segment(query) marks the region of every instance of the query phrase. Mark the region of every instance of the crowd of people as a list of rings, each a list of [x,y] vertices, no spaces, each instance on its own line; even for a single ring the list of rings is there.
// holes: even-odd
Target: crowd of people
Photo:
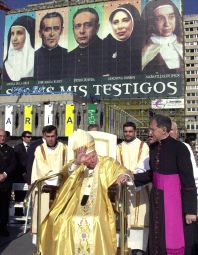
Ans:
[[[168,117],[161,115],[155,115],[150,121],[150,125],[148,133],[148,141],[142,141],[137,137],[136,126],[134,122],[126,122],[123,126],[123,141],[114,148],[117,152],[116,160],[107,156],[101,156],[96,150],[94,136],[94,132],[99,132],[99,126],[95,124],[89,126],[87,131],[78,129],[73,136],[73,144],[71,148],[58,140],[57,128],[52,125],[43,127],[42,138],[31,142],[32,132],[24,131],[21,136],[22,142],[12,148],[6,144],[6,132],[0,128],[0,203],[1,207],[0,214],[0,236],[8,236],[9,204],[13,182],[27,182],[30,186],[38,179],[62,172],[62,178],[57,176],[44,182],[42,189],[41,204],[41,228],[37,230],[37,190],[32,194],[32,225],[33,243],[35,243],[39,230],[41,240],[40,247],[42,255],[85,254],[103,255],[116,254],[117,249],[116,230],[118,225],[108,193],[109,187],[116,182],[118,185],[127,184],[127,199],[126,203],[127,209],[127,247],[131,250],[133,255],[146,254],[151,255],[155,254],[166,255],[172,254],[187,255],[197,255],[198,236],[197,223],[197,198],[198,170],[192,149],[189,145],[178,140],[179,136],[177,124]],[[15,200],[24,200],[24,194],[15,192]],[[74,159],[68,162],[69,149],[74,151]]]
[[[109,15],[108,20],[109,24],[103,24],[102,10],[92,7],[84,7],[77,9],[72,15],[72,24],[68,22],[70,15],[65,16],[58,10],[39,13],[39,24],[35,26],[36,21],[38,18],[30,15],[22,15],[15,20],[11,25],[8,32],[7,46],[7,50],[4,61],[3,76],[4,81],[17,81],[28,79],[42,80],[67,78],[84,77],[118,76],[145,73],[181,73],[183,67],[182,24],[181,16],[179,11],[175,4],[170,0],[148,1],[141,14],[137,6],[128,3],[119,5],[114,7]],[[64,29],[72,25],[71,33],[67,33]],[[107,32],[106,38],[100,35]],[[36,43],[39,48],[35,47]],[[64,39],[65,43],[61,43]]]

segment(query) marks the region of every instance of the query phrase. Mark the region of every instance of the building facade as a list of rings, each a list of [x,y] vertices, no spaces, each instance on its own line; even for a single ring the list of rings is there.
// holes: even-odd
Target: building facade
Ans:
[[[198,14],[196,15],[190,15],[184,16],[184,22],[185,56],[185,64],[186,92],[185,123],[186,131],[186,135],[192,142],[192,140],[196,141],[198,137]],[[197,151],[198,149],[198,143],[196,142]]]

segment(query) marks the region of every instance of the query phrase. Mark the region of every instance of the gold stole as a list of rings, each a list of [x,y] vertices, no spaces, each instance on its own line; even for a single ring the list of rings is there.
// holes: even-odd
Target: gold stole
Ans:
[[[84,177],[81,190],[79,202],[76,213],[74,217],[74,233],[75,251],[75,255],[94,255],[94,247],[95,249],[94,240],[94,214],[96,205],[98,188],[99,180],[99,164],[97,164],[91,176]],[[90,193],[89,198],[85,206],[81,206],[81,201],[86,189],[87,185],[92,182],[92,185]],[[90,178],[94,179],[90,182]]]

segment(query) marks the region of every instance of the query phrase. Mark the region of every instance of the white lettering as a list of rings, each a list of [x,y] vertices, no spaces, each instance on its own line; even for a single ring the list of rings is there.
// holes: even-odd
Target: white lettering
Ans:
[[[96,91],[95,95],[101,95],[100,92],[100,88],[104,86],[101,85],[93,85],[93,89],[94,88],[96,87]]]
[[[173,95],[177,93],[177,86],[176,82],[168,82],[167,85],[168,88],[172,89],[173,92],[171,94],[171,92],[168,94]]]
[[[128,83],[124,83],[121,85],[125,87],[125,93],[124,91],[125,96],[127,93],[129,95],[130,94],[129,87],[132,87],[132,84]]]
[[[83,93],[85,94],[82,96],[86,97],[87,95],[87,86],[85,85],[81,85],[83,86],[79,86],[79,91]]]
[[[51,86],[46,88],[46,92],[50,93],[54,91],[54,87]]]
[[[116,97],[121,95],[122,94],[121,85],[122,84],[113,84],[113,90],[118,92],[118,93],[114,95]]]
[[[152,88],[150,83],[146,82],[144,84],[143,82],[140,86],[140,92],[144,94],[147,94],[151,92]],[[144,88],[145,86],[147,90],[144,90]]]
[[[162,82],[158,82],[154,84],[153,88],[156,93],[163,93],[166,89],[166,85]]]
[[[111,92],[111,84],[104,84],[103,87],[103,91],[105,95],[111,95],[111,93],[108,93],[108,91]]]

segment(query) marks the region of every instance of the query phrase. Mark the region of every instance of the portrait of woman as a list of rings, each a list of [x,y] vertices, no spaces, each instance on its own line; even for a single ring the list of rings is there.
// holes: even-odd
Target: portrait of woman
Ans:
[[[178,9],[172,1],[168,0],[160,0],[156,1],[150,1],[145,7],[142,13],[141,22],[143,29],[143,33],[144,37],[143,39],[142,62],[142,68],[143,72],[148,73],[181,73],[183,66],[183,57],[182,34],[182,23],[180,14]]]
[[[103,42],[104,56],[104,74],[117,76],[121,75],[125,75],[136,74],[140,72],[141,66],[141,39],[140,32],[138,35],[138,31],[140,26],[140,15],[137,9],[133,5],[129,4],[123,4],[118,7],[110,14],[109,19],[111,29],[111,33],[107,35]]]
[[[4,61],[3,76],[3,81],[19,81],[24,78],[33,77],[34,69],[34,50],[35,28],[35,19],[29,16],[21,16],[14,21],[11,26],[8,33],[8,39],[7,52],[6,57]]]

